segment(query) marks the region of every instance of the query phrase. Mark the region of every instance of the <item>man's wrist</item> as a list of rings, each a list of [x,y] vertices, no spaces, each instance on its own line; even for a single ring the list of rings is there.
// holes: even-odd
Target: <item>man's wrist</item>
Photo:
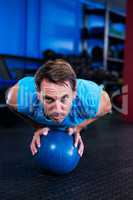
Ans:
[[[79,124],[76,128],[78,133],[79,133],[86,128],[86,126],[80,125]]]
[[[98,118],[96,116],[95,118],[86,120],[77,126],[77,128],[81,131],[84,129],[90,124]]]

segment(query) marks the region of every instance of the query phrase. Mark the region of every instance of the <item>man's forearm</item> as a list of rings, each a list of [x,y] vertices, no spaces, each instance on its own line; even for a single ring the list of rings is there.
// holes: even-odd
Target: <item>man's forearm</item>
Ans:
[[[78,129],[81,131],[83,129],[88,125],[95,121],[96,119],[97,121],[97,117],[94,117],[96,118],[86,120],[82,123],[78,125]]]
[[[95,118],[87,120],[82,123],[78,125],[79,130],[81,130],[86,127],[86,126],[90,124],[99,118],[109,113],[111,113],[111,111],[112,107],[110,99],[107,93],[105,92],[103,92],[103,94],[101,98],[101,103],[98,111]]]
[[[37,129],[45,127],[44,126],[43,124],[40,124],[36,122],[24,114],[20,113],[16,110],[9,106],[8,106],[10,110],[20,117],[21,118],[28,123],[34,128]]]

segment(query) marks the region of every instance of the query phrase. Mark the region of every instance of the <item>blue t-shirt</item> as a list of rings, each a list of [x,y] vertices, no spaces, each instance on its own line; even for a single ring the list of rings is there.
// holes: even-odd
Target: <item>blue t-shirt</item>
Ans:
[[[69,113],[62,122],[56,122],[51,119],[48,118],[45,114],[45,109],[41,102],[38,98],[37,95],[37,91],[34,77],[26,77],[18,81],[18,96],[17,100],[18,108],[18,112],[22,113],[26,115],[35,121],[40,124],[43,124],[44,126],[62,128],[67,128],[76,126],[84,121],[88,119],[91,119],[95,117],[99,107],[103,86],[99,86],[95,83],[91,81],[79,79],[77,79],[77,94],[75,99],[73,100],[71,109]]]

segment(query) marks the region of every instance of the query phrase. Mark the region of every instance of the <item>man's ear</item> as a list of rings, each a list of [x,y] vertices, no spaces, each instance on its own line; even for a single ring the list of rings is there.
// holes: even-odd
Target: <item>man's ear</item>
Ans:
[[[74,100],[76,98],[77,92],[75,89],[73,96]]]
[[[42,92],[40,91],[38,91],[37,94],[38,99],[41,101],[43,101],[43,99]]]
[[[75,100],[77,93],[77,86],[76,84],[75,89],[73,93],[73,97]]]
[[[74,93],[74,100],[76,98],[77,94],[77,84],[76,82]]]

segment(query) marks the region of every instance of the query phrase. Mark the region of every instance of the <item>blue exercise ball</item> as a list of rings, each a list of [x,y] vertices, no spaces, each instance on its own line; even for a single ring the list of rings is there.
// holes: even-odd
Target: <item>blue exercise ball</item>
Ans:
[[[74,141],[73,136],[68,135],[68,133],[67,131],[57,130],[50,130],[47,136],[42,136],[41,139],[41,146],[38,150],[37,154],[35,155],[35,159],[39,167],[44,170],[47,170],[53,173],[58,174],[64,174],[72,171],[77,165],[80,159],[80,157],[78,153],[78,149],[74,147]]]

